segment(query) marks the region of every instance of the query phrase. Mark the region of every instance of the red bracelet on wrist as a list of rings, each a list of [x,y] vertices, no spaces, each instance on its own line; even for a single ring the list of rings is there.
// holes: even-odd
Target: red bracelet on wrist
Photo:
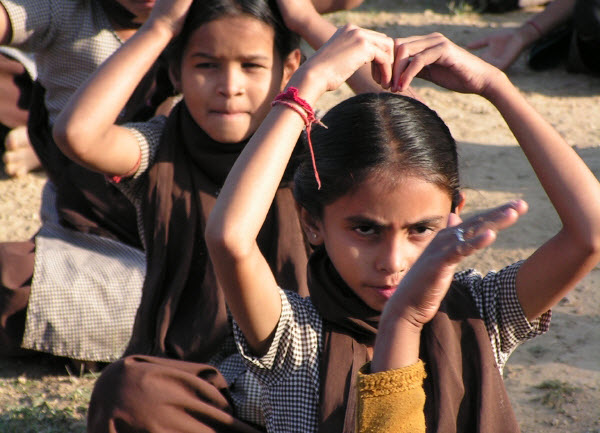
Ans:
[[[316,165],[315,157],[310,135],[311,131],[311,125],[314,123],[327,128],[315,115],[314,111],[308,102],[307,102],[298,95],[298,89],[294,87],[289,87],[286,92],[283,92],[276,96],[271,105],[282,104],[296,111],[302,118],[305,124],[309,148],[311,156],[314,173],[318,188],[319,190],[321,187],[321,183]]]

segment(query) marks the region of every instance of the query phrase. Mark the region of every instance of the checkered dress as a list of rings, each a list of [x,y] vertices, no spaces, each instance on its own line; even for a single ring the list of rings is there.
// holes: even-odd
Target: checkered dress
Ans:
[[[323,345],[323,321],[309,298],[302,298],[295,294],[281,290],[282,311],[273,342],[266,355],[259,358],[253,356],[239,327],[234,323],[234,333],[240,352],[246,361],[249,369],[264,386],[261,396],[267,431],[308,433],[317,431],[320,387],[319,372],[319,361]],[[528,322],[517,299],[515,283],[516,274],[522,262],[518,262],[498,272],[490,272],[484,277],[472,270],[457,273],[454,279],[469,288],[487,328],[500,372],[510,354],[521,342],[547,331],[551,314],[547,312],[534,322]]]
[[[77,359],[108,362],[119,358],[129,340],[135,312],[139,303],[145,271],[145,257],[142,251],[101,237],[72,231],[59,224],[55,214],[53,185],[47,183],[42,202],[42,228],[36,239],[34,275],[28,307],[23,347]],[[92,0],[0,0],[8,14],[12,30],[11,45],[35,56],[39,81],[46,90],[45,101],[51,124],[74,92],[105,59],[121,46],[122,42],[113,30],[99,2]]]
[[[115,33],[99,2],[94,0],[0,0],[8,14],[12,29],[12,39],[9,44],[29,53],[35,54],[39,81],[46,90],[46,106],[48,110],[50,124],[53,124],[58,114],[73,93],[97,68],[105,60],[122,45],[122,41]]]

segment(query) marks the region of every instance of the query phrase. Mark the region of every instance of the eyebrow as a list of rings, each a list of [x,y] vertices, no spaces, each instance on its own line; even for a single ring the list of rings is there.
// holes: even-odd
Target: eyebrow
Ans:
[[[360,215],[355,215],[346,217],[345,220],[351,224],[359,225],[364,224],[374,225],[380,227],[385,227],[388,225],[383,221],[373,218]],[[435,225],[439,224],[444,220],[445,216],[430,216],[408,224],[409,226],[422,225]]]
[[[269,58],[268,56],[260,54],[253,54],[249,55],[245,55],[240,58],[245,61],[268,60]],[[209,59],[214,60],[218,60],[221,58],[220,57],[203,52],[197,52],[192,54],[191,55],[192,58],[196,57],[200,57]]]

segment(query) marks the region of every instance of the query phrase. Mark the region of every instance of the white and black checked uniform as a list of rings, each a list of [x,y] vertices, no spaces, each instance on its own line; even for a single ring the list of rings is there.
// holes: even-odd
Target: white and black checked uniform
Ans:
[[[109,362],[119,358],[129,340],[136,310],[139,303],[145,271],[145,256],[142,251],[105,238],[69,230],[58,223],[54,202],[54,187],[49,182],[45,188],[42,200],[42,229],[36,237],[34,274],[28,306],[25,332],[22,347],[77,359]],[[8,14],[12,29],[11,45],[34,55],[38,74],[37,79],[45,89],[45,102],[51,126],[72,93],[123,43],[114,31],[99,2],[91,0],[0,0]]]
[[[268,432],[289,432],[308,433],[317,431],[320,387],[319,364],[323,343],[323,321],[310,298],[302,298],[293,293],[280,290],[282,302],[282,311],[272,344],[266,354],[259,358],[253,356],[238,326],[234,324],[234,333],[239,348],[250,369],[264,386],[262,398],[262,404]],[[547,331],[549,327],[551,312],[547,312],[531,323],[527,320],[517,299],[515,283],[516,274],[522,262],[518,262],[497,272],[490,272],[484,277],[472,270],[455,274],[455,280],[469,288],[487,328],[498,367],[501,372],[510,353],[521,343]]]

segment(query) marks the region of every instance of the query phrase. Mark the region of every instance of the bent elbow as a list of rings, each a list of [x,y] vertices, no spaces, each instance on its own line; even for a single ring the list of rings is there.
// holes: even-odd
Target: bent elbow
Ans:
[[[229,228],[221,221],[217,221],[213,218],[209,218],[204,233],[206,245],[212,257],[226,257],[230,260],[237,261],[241,260],[245,257],[247,257],[252,249],[252,242],[246,242],[244,235],[234,228]]]
[[[596,262],[600,261],[600,231],[588,231],[587,233],[583,233],[576,237],[576,248],[577,254],[583,257],[587,260],[595,260]]]
[[[52,130],[53,139],[60,150],[68,157],[78,163],[83,163],[86,161],[87,149],[87,145],[90,141],[86,139],[85,135],[81,129],[68,123],[57,121]]]

